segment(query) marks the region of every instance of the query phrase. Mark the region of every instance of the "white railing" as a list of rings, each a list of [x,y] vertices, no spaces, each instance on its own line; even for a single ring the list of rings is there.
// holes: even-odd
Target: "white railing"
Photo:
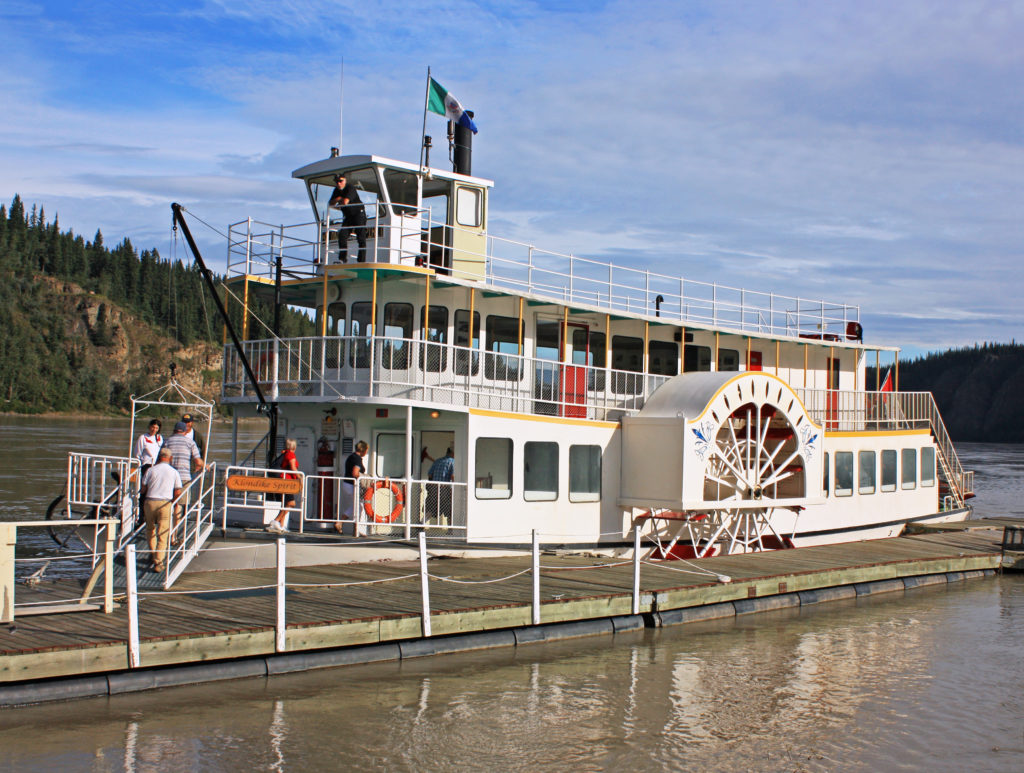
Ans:
[[[771,335],[801,336],[829,340],[847,339],[849,323],[859,321],[860,310],[857,306],[692,280],[541,249],[524,242],[487,235],[485,251],[478,254],[458,247],[454,254],[484,266],[484,276],[452,266],[452,245],[461,231],[479,238],[478,232],[453,227],[433,219],[430,210],[408,210],[404,216],[369,217],[367,262],[431,266],[444,273],[507,291],[550,299],[561,303],[587,305],[604,311],[656,316],[681,325],[698,324]],[[331,221],[275,226],[251,219],[229,225],[228,275],[274,278],[278,258],[287,277],[316,277],[337,255]],[[418,251],[410,248],[410,222],[420,224]],[[370,213],[387,214],[383,204]]]
[[[671,376],[645,374],[590,366],[578,365],[405,338],[347,336],[251,341],[242,344],[266,398],[335,399],[341,396],[369,396],[411,399],[425,402],[546,415],[606,420],[639,410],[651,393]],[[256,399],[237,352],[230,346],[224,347],[222,397],[226,402]]]
[[[74,519],[73,510],[86,511],[96,518],[116,518],[120,525],[118,550],[134,536],[136,529],[140,526],[138,505],[140,484],[139,461],[133,458],[70,452],[68,458],[66,505],[66,518]],[[104,527],[100,526],[94,534],[94,565],[98,546],[103,537]]]
[[[216,462],[210,462],[186,484],[177,498],[172,502],[173,514],[172,526],[170,530],[164,581],[164,589],[169,588],[196,555],[212,531],[215,506]]]
[[[311,475],[306,478],[304,521],[308,523],[333,523],[338,528],[350,527],[355,536],[412,538],[414,532],[424,531],[433,537],[465,537],[467,524],[467,485],[463,483],[397,479],[362,476],[356,483],[353,479],[334,476]]]
[[[964,470],[949,436],[931,392],[879,392],[809,389],[798,388],[797,391],[812,418],[828,431],[884,431],[906,429],[929,429],[934,436],[942,472],[959,507],[963,507],[965,497],[973,493],[973,472]]]

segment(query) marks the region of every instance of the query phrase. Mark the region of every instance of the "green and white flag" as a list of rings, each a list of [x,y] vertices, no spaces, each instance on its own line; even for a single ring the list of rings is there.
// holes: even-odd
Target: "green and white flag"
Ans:
[[[464,127],[469,129],[476,134],[478,130],[472,119],[466,114],[458,100],[431,77],[429,85],[428,98],[428,110],[435,113],[446,117]]]

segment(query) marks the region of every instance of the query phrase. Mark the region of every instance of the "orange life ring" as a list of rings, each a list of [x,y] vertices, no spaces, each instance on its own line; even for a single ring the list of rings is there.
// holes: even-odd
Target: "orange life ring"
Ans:
[[[404,490],[398,483],[391,483],[390,487],[395,503],[393,510],[387,515],[378,514],[374,512],[373,503],[375,492],[380,489],[385,487],[389,484],[378,480],[375,484],[369,487],[363,495],[363,507],[368,518],[372,518],[375,523],[392,523],[399,519],[404,503]]]

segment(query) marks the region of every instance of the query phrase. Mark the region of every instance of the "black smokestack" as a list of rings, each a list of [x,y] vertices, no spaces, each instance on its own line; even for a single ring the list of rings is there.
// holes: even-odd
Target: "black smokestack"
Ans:
[[[454,140],[453,171],[458,174],[471,175],[472,131],[468,128],[455,123],[454,130]],[[466,114],[471,120],[474,116],[473,111],[466,110]]]

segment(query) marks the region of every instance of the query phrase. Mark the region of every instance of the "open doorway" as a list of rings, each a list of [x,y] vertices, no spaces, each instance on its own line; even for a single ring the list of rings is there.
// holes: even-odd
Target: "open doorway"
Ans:
[[[421,434],[421,446],[419,470],[419,480],[426,480],[431,466],[435,460],[441,458],[445,455],[448,448],[454,448],[454,431],[432,430],[428,431],[424,430]]]

